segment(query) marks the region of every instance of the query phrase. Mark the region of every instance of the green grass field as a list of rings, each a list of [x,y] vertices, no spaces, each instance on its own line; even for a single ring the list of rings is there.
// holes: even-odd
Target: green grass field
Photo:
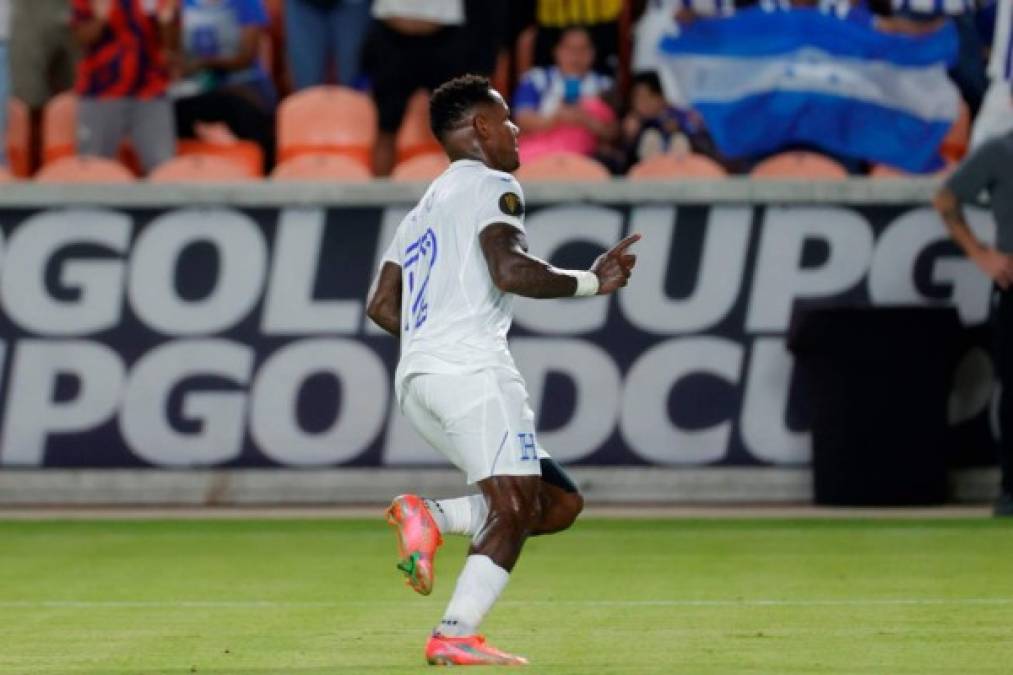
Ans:
[[[530,657],[533,673],[1013,673],[1013,522],[990,520],[909,521],[767,520],[587,520],[565,534],[530,541],[503,598],[483,627],[494,644]],[[87,521],[0,522],[0,673],[432,673],[421,658],[424,640],[441,613],[463,559],[465,541],[456,537],[440,552],[436,591],[426,599],[404,588],[395,569],[393,534],[378,520]]]

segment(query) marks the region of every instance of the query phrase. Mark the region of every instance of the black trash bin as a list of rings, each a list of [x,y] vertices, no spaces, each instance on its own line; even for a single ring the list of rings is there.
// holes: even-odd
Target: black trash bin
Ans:
[[[949,452],[950,433],[947,421],[947,402],[958,353],[961,328],[956,309],[936,307],[838,308],[813,310],[797,315],[788,338],[809,396],[812,421],[814,503],[826,505],[883,506],[942,504],[947,496],[946,458]]]

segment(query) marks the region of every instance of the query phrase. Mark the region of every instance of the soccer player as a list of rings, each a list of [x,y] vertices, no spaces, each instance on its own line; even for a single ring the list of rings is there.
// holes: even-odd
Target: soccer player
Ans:
[[[509,352],[506,336],[511,323],[513,295],[537,298],[562,298],[609,294],[626,285],[637,258],[627,250],[640,236],[629,236],[596,260],[589,270],[561,270],[529,254],[523,225],[524,203],[520,186],[509,173],[518,167],[518,130],[501,95],[483,77],[467,75],[446,82],[433,93],[430,105],[432,130],[451,160],[450,167],[432,183],[419,203],[403,220],[387,250],[368,303],[368,316],[389,333],[400,337],[400,359],[395,376],[395,391],[401,409],[422,436],[465,473],[469,484],[477,483],[482,494],[437,501],[406,494],[395,498],[386,515],[397,529],[401,568],[410,586],[423,595],[430,594],[434,578],[434,559],[443,535],[458,534],[472,537],[469,553],[444,617],[427,642],[425,653],[429,663],[446,665],[525,664],[526,660],[491,647],[478,632],[480,624],[504,588],[527,536],[558,532],[572,525],[584,503],[573,482],[537,443],[534,420],[523,381]]]

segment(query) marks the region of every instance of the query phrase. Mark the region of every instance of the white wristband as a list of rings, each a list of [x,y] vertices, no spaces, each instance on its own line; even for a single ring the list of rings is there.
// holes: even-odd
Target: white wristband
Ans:
[[[560,273],[566,274],[575,278],[577,285],[573,297],[581,297],[597,295],[599,288],[599,280],[597,275],[593,272],[580,270],[559,270]]]

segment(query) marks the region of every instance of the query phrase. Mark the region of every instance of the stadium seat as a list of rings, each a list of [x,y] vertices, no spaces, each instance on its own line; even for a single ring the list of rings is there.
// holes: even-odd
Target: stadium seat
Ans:
[[[875,179],[886,179],[908,177],[912,175],[898,168],[884,164],[874,164],[869,173],[869,177]]]
[[[8,101],[8,126],[6,130],[5,140],[9,170],[15,176],[23,178],[30,176],[30,163],[31,131],[30,112],[28,106],[21,100],[11,97]]]
[[[75,155],[77,144],[76,128],[77,124],[77,96],[72,92],[65,92],[54,97],[48,102],[43,110],[42,129],[42,161],[44,165],[61,158]]]
[[[259,177],[264,175],[264,164],[263,151],[259,145],[251,141],[238,140],[233,142],[225,143],[211,142],[193,139],[180,139],[177,143],[177,152],[178,156],[200,155],[221,157],[241,166],[246,170],[251,177]]]
[[[752,178],[769,179],[837,180],[847,178],[847,171],[835,161],[817,153],[802,151],[789,151],[774,155],[756,165],[750,174]]]
[[[436,152],[419,155],[398,164],[394,169],[391,175],[391,180],[398,182],[432,181],[445,171],[449,164],[449,160],[443,152]]]
[[[708,157],[698,154],[690,154],[679,156],[665,154],[648,158],[631,167],[626,176],[631,180],[697,179],[705,179],[722,178],[727,176],[726,170],[719,164]]]
[[[971,128],[971,116],[969,107],[962,97],[959,101],[958,116],[940,145],[940,153],[947,162],[959,162],[964,156],[968,150]]]
[[[377,136],[377,112],[371,99],[366,95],[347,88],[335,86],[318,86],[306,89],[291,95],[283,100],[278,109],[278,154],[280,163],[301,154],[322,153],[346,155],[361,162],[366,167],[371,167],[371,152]]]
[[[943,168],[933,173],[925,174],[916,174],[910,173],[896,167],[884,164],[877,164],[873,166],[869,173],[869,177],[875,179],[909,178],[928,177],[941,177],[947,175],[952,172],[956,165],[955,163],[948,163]]]
[[[430,130],[429,105],[429,95],[427,91],[420,89],[410,98],[401,124],[396,137],[396,147],[397,161],[400,163],[422,154],[441,151],[442,149]]]
[[[77,151],[77,96],[72,92],[64,92],[51,99],[43,109],[42,130],[42,161],[44,165],[61,158],[75,155]],[[119,150],[117,160],[131,170],[135,176],[142,173],[139,158],[128,141],[124,140]]]
[[[218,183],[241,182],[255,180],[256,176],[251,174],[248,167],[221,156],[211,155],[191,154],[173,158],[160,165],[149,174],[148,181],[156,183]]]
[[[315,182],[369,182],[372,178],[371,172],[357,160],[344,156],[319,153],[313,154],[303,154],[284,161],[276,167],[271,176],[273,181],[296,182],[304,181]]]
[[[104,158],[72,155],[68,157],[62,157],[45,165],[35,176],[35,181],[41,183],[55,184],[70,183],[129,183],[135,180],[133,173],[126,167],[117,161]]]
[[[611,176],[607,168],[596,160],[574,153],[561,152],[544,155],[521,166],[515,173],[516,179],[524,181],[580,181],[593,182],[608,181]]]

